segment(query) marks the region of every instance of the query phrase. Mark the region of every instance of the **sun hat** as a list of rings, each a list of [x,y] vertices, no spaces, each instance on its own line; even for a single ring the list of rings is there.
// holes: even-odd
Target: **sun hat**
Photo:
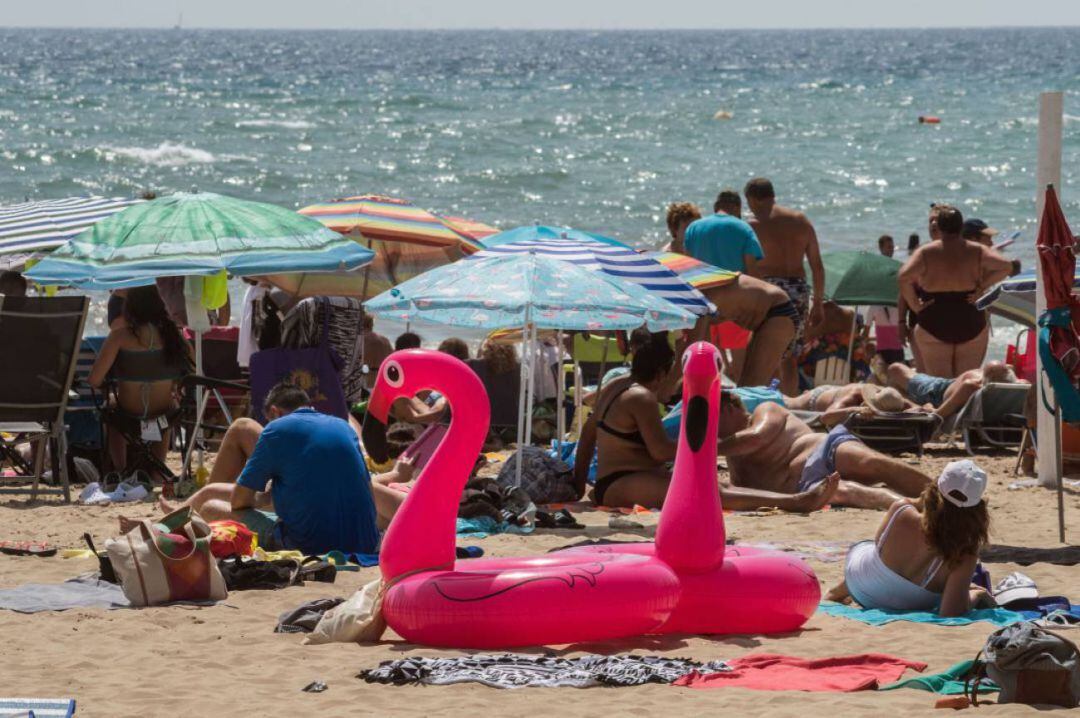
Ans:
[[[987,474],[972,461],[964,459],[948,463],[937,480],[937,487],[946,500],[961,508],[968,508],[976,506],[980,503],[987,484]]]
[[[890,387],[884,387],[871,384],[865,384],[861,393],[865,404],[876,412],[886,414],[903,412],[905,408],[905,402],[903,397],[897,390]]]

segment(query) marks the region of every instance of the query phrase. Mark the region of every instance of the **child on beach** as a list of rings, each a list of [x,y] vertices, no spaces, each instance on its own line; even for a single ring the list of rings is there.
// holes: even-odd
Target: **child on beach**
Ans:
[[[929,484],[917,500],[900,500],[891,507],[873,541],[863,541],[853,545],[847,556],[844,580],[825,595],[826,600],[848,602],[853,599],[864,607],[901,611],[937,610],[941,617],[960,616],[972,609],[996,605],[987,591],[971,584],[980,549],[988,542],[989,514],[983,497],[988,477],[974,462],[967,459],[949,463],[935,483]]]

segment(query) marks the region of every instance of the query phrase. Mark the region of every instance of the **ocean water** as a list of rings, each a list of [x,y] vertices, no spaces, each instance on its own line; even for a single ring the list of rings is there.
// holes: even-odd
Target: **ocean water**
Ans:
[[[656,246],[666,238],[662,212],[670,200],[689,200],[709,208],[717,191],[761,174],[773,178],[780,202],[807,212],[825,248],[873,247],[878,234],[924,234],[929,202],[951,202],[996,227],[1025,232],[1010,253],[1030,267],[1033,259],[1037,102],[1041,90],[1067,90],[1062,193],[1067,212],[1080,224],[1080,29],[1000,29],[996,30],[551,32],[313,32],[0,30],[0,203],[92,193],[130,195],[144,191],[208,190],[295,207],[348,194],[382,193],[407,197],[430,209],[469,216],[504,228],[536,221],[595,230],[640,246]],[[937,115],[941,125],[918,125],[918,115]]]

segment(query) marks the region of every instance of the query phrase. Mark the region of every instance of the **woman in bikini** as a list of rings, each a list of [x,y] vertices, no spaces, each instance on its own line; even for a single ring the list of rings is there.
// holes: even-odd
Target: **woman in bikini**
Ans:
[[[678,371],[675,360],[676,354],[668,342],[666,333],[657,334],[643,342],[639,337],[640,331],[630,340],[635,349],[629,374],[612,380],[605,384],[596,403],[596,408],[583,429],[577,452],[575,477],[583,493],[594,448],[597,452],[598,472],[592,498],[597,505],[661,507],[671,478],[671,465],[677,451],[677,441],[669,438],[663,426],[658,405],[674,385],[673,374]],[[718,487],[725,507],[737,510],[750,510],[767,507],[797,512],[813,511],[824,505],[835,491],[839,480],[837,475],[806,492],[792,495],[759,490],[735,488],[722,484]]]
[[[982,497],[987,483],[987,475],[969,459],[949,463],[937,481],[928,485],[917,500],[901,500],[893,504],[873,540],[856,543],[848,552],[843,581],[825,595],[827,601],[849,602],[853,599],[865,608],[901,611],[936,611],[942,617],[960,616],[972,609],[994,605],[993,600],[985,590],[971,584],[980,549],[988,542],[989,518],[987,506]]]
[[[193,357],[190,345],[184,340],[178,327],[170,317],[156,287],[150,285],[128,289],[123,308],[123,321],[117,323],[104,342],[88,377],[88,383],[95,388],[102,387],[110,375],[116,383],[117,420],[127,422],[135,434],[139,434],[143,424],[174,413],[178,407],[176,392],[180,381],[191,369]],[[125,467],[127,446],[123,433],[110,428],[108,435],[109,453],[113,467],[121,472]],[[171,430],[159,428],[160,440],[154,441],[154,454],[164,460]]]
[[[901,269],[899,275],[900,289],[905,302],[916,314],[918,322],[913,334],[920,351],[925,373],[938,377],[953,378],[966,371],[980,367],[986,352],[989,334],[989,324],[985,312],[976,308],[975,302],[983,292],[1012,273],[1015,265],[995,251],[961,237],[963,218],[958,209],[940,204],[936,208],[936,224],[942,239],[919,248]]]

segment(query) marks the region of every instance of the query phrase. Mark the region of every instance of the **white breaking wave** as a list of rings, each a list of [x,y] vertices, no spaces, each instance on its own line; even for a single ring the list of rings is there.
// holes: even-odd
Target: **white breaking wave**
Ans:
[[[313,123],[301,120],[254,119],[250,120],[242,120],[235,123],[236,128],[257,128],[278,127],[288,129],[310,129],[314,127]]]
[[[106,161],[114,161],[118,158],[132,159],[141,162],[158,166],[180,166],[201,163],[213,163],[219,159],[215,155],[207,151],[185,146],[185,145],[166,141],[153,148],[137,147],[123,147],[105,146],[97,151],[105,156]]]

